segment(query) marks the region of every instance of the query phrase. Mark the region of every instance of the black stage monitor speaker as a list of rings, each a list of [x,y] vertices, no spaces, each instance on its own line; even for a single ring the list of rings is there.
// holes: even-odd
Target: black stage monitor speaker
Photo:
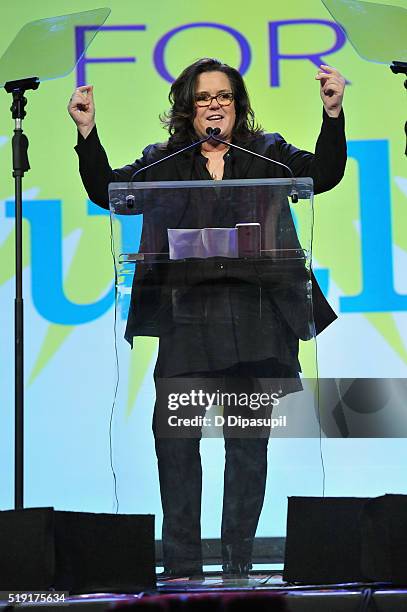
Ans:
[[[72,593],[103,592],[134,592],[155,587],[154,515],[115,515],[56,511],[52,508],[36,508],[17,511],[0,511],[0,590],[47,590],[51,588]]]
[[[390,582],[394,584],[407,584],[407,495],[385,495],[377,498],[324,498],[290,497],[288,505],[287,532],[285,558],[284,579],[290,582],[324,584],[346,582]]]
[[[366,503],[367,498],[290,497],[288,501],[287,533],[285,554],[284,579],[289,582],[295,582],[311,584],[323,584],[343,582],[354,582],[364,580],[361,568],[361,541],[360,518]]]
[[[402,495],[389,494],[368,500],[361,518],[362,547],[361,552],[361,564],[364,574],[374,581],[383,581],[401,585],[407,585],[407,495]]]

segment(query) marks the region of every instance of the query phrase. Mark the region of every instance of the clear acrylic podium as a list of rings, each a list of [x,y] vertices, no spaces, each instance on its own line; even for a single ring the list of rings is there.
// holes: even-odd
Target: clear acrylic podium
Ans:
[[[265,447],[271,436],[274,453],[306,454],[308,492],[322,494],[318,413],[316,405],[316,356],[314,340],[312,273],[313,186],[311,178],[294,179],[299,202],[291,204],[293,181],[284,179],[116,183],[109,185],[112,238],[116,277],[116,350],[119,366],[119,381],[113,420],[113,453],[121,509],[147,509],[129,482],[138,482],[137,490],[150,492],[141,499],[160,504],[154,482],[157,448],[168,448],[168,460],[159,459],[161,495],[182,499],[192,489],[199,490],[199,485],[191,486],[194,460],[188,456],[176,462],[180,473],[163,475],[166,460],[171,466],[182,441],[201,442],[204,490],[202,505],[202,538],[217,537],[220,524],[220,503],[223,489],[222,542],[223,556],[229,515],[230,497],[220,479],[226,447],[225,482],[235,482],[232,447],[236,438],[239,443]],[[303,492],[302,476],[273,491],[278,504],[279,521],[285,522],[286,496]],[[164,567],[178,554],[178,565],[188,567],[190,556],[174,552],[169,534],[171,520],[164,516],[163,535]],[[244,488],[244,470],[239,469],[239,486]],[[242,546],[249,550],[253,542],[247,537]],[[266,469],[254,463],[255,474]],[[298,438],[308,438],[299,450]],[[151,432],[152,412],[155,447]],[[250,523],[240,516],[241,525]],[[262,515],[268,520],[270,508]],[[202,478],[198,467],[196,479]],[[182,523],[189,526],[189,517]]]
[[[281,398],[303,389],[300,379],[299,342],[314,339],[311,262],[312,258],[313,189],[311,178],[295,179],[299,202],[291,205],[292,180],[282,179],[164,182],[112,183],[109,189],[113,245],[117,282],[117,320],[125,324],[124,332],[118,325],[118,344],[123,335],[132,346],[136,336],[159,337],[160,349],[155,379],[178,382],[193,376],[219,379],[220,373],[240,377],[247,367],[248,376],[273,380],[271,388]],[[315,362],[312,350],[307,349],[307,378],[315,378]],[[201,435],[199,427],[194,434]],[[173,429],[166,434],[174,435]]]

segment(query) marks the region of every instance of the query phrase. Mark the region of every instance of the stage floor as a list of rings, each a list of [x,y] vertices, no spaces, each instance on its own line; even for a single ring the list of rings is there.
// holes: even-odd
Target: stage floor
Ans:
[[[68,597],[64,603],[23,603],[17,604],[6,601],[4,591],[0,603],[0,611],[38,607],[47,608],[47,612],[64,608],[86,609],[93,612],[125,608],[138,609],[182,611],[211,609],[215,612],[221,611],[283,610],[295,612],[353,612],[357,611],[392,612],[407,612],[407,588],[397,588],[393,586],[380,584],[362,584],[358,583],[337,585],[286,585],[279,574],[260,573],[251,575],[249,579],[223,580],[220,574],[209,574],[202,580],[173,579],[157,582],[157,588],[153,591],[130,594],[93,593]]]

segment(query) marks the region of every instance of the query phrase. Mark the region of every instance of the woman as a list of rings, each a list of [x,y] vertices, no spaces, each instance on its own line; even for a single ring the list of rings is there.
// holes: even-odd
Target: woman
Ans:
[[[147,146],[140,160],[113,171],[97,135],[92,86],[78,87],[72,96],[67,109],[78,127],[78,152],[80,173],[90,200],[108,209],[108,186],[111,182],[131,180],[135,172],[206,136],[208,128],[220,128],[219,137],[227,143],[234,143],[289,166],[296,177],[307,176],[313,177],[315,194],[332,188],[342,179],[346,161],[346,148],[342,102],[345,80],[334,68],[323,65],[316,76],[324,108],[322,128],[313,154],[291,146],[278,134],[267,134],[257,127],[243,80],[238,71],[214,59],[204,58],[187,67],[172,85],[169,97],[171,109],[163,121],[169,132],[168,143]],[[186,327],[180,324],[169,326],[157,333],[151,331],[144,315],[131,308],[125,337],[131,342],[134,335],[160,335],[159,353],[155,371],[155,380],[174,377],[221,377],[237,380],[240,388],[252,389],[256,378],[298,377],[298,338],[286,324],[283,338],[271,333],[267,325],[255,335],[246,329],[237,333],[235,327],[217,324],[215,315],[212,323]],[[166,573],[171,576],[201,575],[202,559],[200,537],[201,473],[198,439],[166,439],[155,434],[159,408],[156,402],[154,426],[163,510],[163,554]],[[267,438],[225,438],[226,454],[222,524],[223,568],[225,575],[246,575],[251,567],[252,546],[264,498],[267,464]],[[200,146],[139,172],[136,180],[144,181],[257,178],[273,178],[287,176],[283,168],[210,139]],[[315,281],[313,291],[315,327],[318,334],[336,318]],[[177,227],[198,227],[187,215]],[[213,222],[212,227],[221,226]]]

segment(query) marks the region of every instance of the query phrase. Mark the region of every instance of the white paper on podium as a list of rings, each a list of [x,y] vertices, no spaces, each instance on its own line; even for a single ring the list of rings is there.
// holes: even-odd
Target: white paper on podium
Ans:
[[[189,258],[228,257],[233,258],[238,257],[238,247],[237,232],[236,228],[205,228],[201,229],[168,229],[169,253],[169,259],[174,260]]]

